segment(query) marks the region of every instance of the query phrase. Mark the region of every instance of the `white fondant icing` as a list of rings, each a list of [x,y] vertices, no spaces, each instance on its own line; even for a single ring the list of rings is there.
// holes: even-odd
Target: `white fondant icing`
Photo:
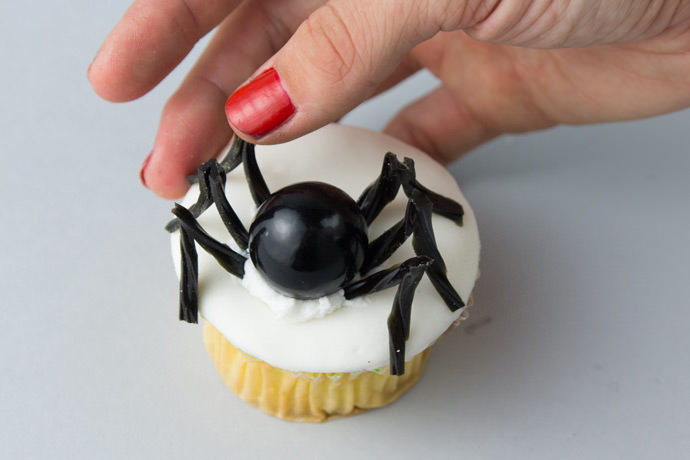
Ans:
[[[200,248],[199,253],[199,283],[200,313],[236,347],[257,358],[282,369],[307,372],[354,372],[386,366],[389,360],[387,320],[396,290],[392,288],[367,296],[353,305],[347,303],[322,317],[304,321],[294,321],[293,315],[279,316],[263,301],[249,292],[238,279],[221,268],[213,258]],[[294,141],[276,146],[256,146],[256,157],[269,189],[276,190],[290,184],[305,181],[323,181],[339,187],[356,199],[366,187],[378,177],[385,152],[392,151],[400,158],[409,157],[414,160],[418,179],[423,185],[462,204],[465,211],[462,227],[441,216],[434,215],[433,224],[438,246],[448,269],[447,277],[464,300],[469,299],[478,271],[480,245],[474,214],[449,172],[442,166],[418,150],[395,139],[376,132],[342,125],[330,125]],[[410,336],[406,344],[406,355],[408,359],[427,348],[452,324],[464,314],[464,309],[451,313],[426,277],[418,285],[413,303]],[[237,214],[248,229],[256,209],[249,193],[241,166],[227,176],[226,194]],[[404,214],[407,200],[401,190],[395,200],[386,207],[369,228],[370,241],[399,220]],[[210,235],[238,249],[212,206],[197,219]],[[407,241],[383,266],[392,266],[414,256],[411,242]],[[178,275],[180,263],[178,232],[172,234],[172,251]],[[181,203],[187,207],[197,200],[198,188],[194,186]]]

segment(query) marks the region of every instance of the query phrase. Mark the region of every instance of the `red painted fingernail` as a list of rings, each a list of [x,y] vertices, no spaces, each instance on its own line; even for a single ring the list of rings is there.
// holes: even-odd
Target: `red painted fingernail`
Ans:
[[[226,116],[231,124],[243,132],[253,137],[258,137],[268,133],[286,121],[295,111],[295,107],[286,92],[275,69],[270,68],[257,76],[251,81],[234,92],[227,101],[225,106]]]
[[[145,159],[142,165],[139,173],[139,177],[142,184],[147,188],[148,188],[145,178],[145,171],[150,161],[153,154],[153,150],[152,150]]]

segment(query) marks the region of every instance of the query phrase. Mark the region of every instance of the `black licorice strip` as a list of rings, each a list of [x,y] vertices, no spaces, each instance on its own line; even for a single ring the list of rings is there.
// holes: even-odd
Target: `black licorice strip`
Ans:
[[[181,224],[194,240],[216,259],[219,264],[227,271],[240,278],[244,278],[244,265],[246,258],[233,250],[228,246],[216,240],[207,233],[199,224],[189,211],[182,206],[175,204],[175,208],[171,211],[179,218]]]
[[[401,175],[400,179],[402,187],[405,194],[410,197],[414,189],[414,185],[416,181],[416,174],[414,162],[411,158],[405,157],[402,163],[398,162],[399,166],[400,175]]]
[[[194,204],[189,207],[189,210],[196,219],[213,204],[208,185],[208,177],[209,165],[214,162],[220,165],[221,169],[226,173],[230,172],[236,168],[242,161],[242,149],[246,142],[236,136],[227,154],[219,163],[214,158],[208,161],[199,166],[196,174],[187,176],[187,182],[191,184],[199,184],[200,189],[199,196]],[[172,219],[165,227],[166,231],[171,233],[179,229],[180,225],[178,219]]]
[[[398,266],[382,270],[355,282],[350,283],[343,288],[345,298],[350,299],[390,288],[396,285],[398,286],[388,321],[390,356],[390,375],[400,375],[404,374],[405,342],[409,336],[411,317],[411,308],[416,288],[424,273],[433,262],[431,258],[424,256],[418,256],[407,260]]]
[[[399,313],[396,313],[398,309],[397,303],[394,303],[393,310],[389,316],[387,322],[389,337],[389,371],[391,375],[404,375],[405,353],[405,340],[403,326]]]
[[[414,204],[416,218],[414,222],[413,239],[413,246],[417,254],[431,257],[434,261],[434,266],[435,270],[445,273],[446,269],[445,263],[439,251],[437,246],[432,224],[432,210],[433,206],[430,200],[423,194],[420,191],[414,190],[410,199]]]
[[[421,270],[422,275],[427,268],[433,264],[433,260],[426,256],[417,256],[409,259],[399,265],[386,269],[381,270],[356,281],[350,283],[343,287],[345,299],[351,299],[368,294],[374,293],[394,286],[400,283],[406,273]]]
[[[414,187],[421,192],[428,198],[429,198],[433,205],[433,212],[450,219],[460,226],[463,225],[464,210],[461,204],[451,199],[430,190],[417,181],[414,182]]]
[[[416,189],[426,196],[433,203],[433,212],[450,219],[462,227],[462,218],[464,214],[464,210],[461,204],[451,199],[430,190],[421,184],[416,178],[416,174],[413,160],[407,157],[402,161],[406,168],[409,172],[408,176],[401,180],[405,193],[410,198]]]
[[[242,141],[244,145],[242,149],[242,159],[245,171],[245,175],[248,183],[250,192],[254,201],[257,206],[261,206],[266,201],[270,195],[270,192],[262,175],[258,166],[255,155],[255,146],[254,144]]]
[[[369,244],[361,273],[365,273],[385,260],[413,233],[413,247],[417,255],[429,257],[433,262],[427,273],[433,285],[450,311],[456,311],[466,305],[446,277],[446,266],[437,246],[432,223],[432,212],[452,220],[460,226],[463,222],[464,210],[461,204],[428,189],[416,180],[414,161],[408,157],[401,162],[390,152],[385,156],[380,177],[362,193],[357,202],[368,224],[374,220],[385,206],[394,199],[401,186],[409,200],[404,218]],[[401,375],[404,371],[405,341],[409,332],[409,311],[411,304],[404,303],[413,296],[419,279],[412,283],[401,281],[394,303],[394,307],[388,321],[390,346],[391,375]],[[347,299],[380,289],[390,282],[390,277],[380,272],[350,285],[344,289]]]
[[[222,169],[227,173],[229,173],[242,163],[241,148],[242,144],[239,142],[240,138],[236,136],[235,137],[227,153],[219,163]],[[186,177],[187,182],[191,185],[198,183],[200,179],[196,173]]]
[[[209,161],[216,161],[214,160],[210,160],[199,166],[197,173],[199,188],[199,195],[196,202],[190,206],[188,210],[194,218],[199,217],[213,203],[208,186],[208,173]],[[171,233],[180,228],[180,224],[179,219],[172,219],[165,227],[166,230]]]
[[[449,309],[450,311],[454,312],[465,306],[465,303],[459,294],[450,283],[445,273],[439,271],[435,271],[433,265],[427,273],[430,281]]]
[[[394,286],[399,283],[401,275],[401,271],[399,267],[393,267],[388,269],[384,269],[369,275],[364,278],[354,281],[343,287],[345,299],[350,299],[377,292]]]
[[[224,172],[228,173],[232,171],[241,164],[242,160],[242,146],[244,141],[236,135],[232,144],[227,154],[219,163]]]
[[[405,216],[397,223],[383,233],[368,245],[366,252],[364,261],[361,269],[361,273],[366,273],[370,270],[380,265],[392,255],[407,239],[411,234],[414,227],[415,214],[413,201],[409,201],[406,209]]]
[[[220,217],[226,228],[241,249],[246,250],[248,246],[248,232],[228,201],[225,192],[225,173],[217,163],[209,169],[209,187],[210,193]]]
[[[194,241],[183,227],[180,232],[181,270],[179,288],[179,319],[191,323],[198,323],[198,258]]]
[[[457,292],[450,283],[446,275],[447,269],[444,261],[438,249],[433,231],[431,216],[433,205],[426,195],[416,189],[410,198],[416,202],[417,216],[413,233],[413,248],[417,254],[431,257],[435,262],[426,273],[435,288],[446,304],[450,311],[456,311],[465,306],[465,303]]]
[[[384,157],[381,171],[378,178],[371,185],[366,188],[357,201],[357,203],[368,225],[378,216],[383,208],[394,199],[397,194],[400,187],[400,175],[396,172],[399,162],[394,153],[388,152]]]
[[[403,375],[405,370],[405,344],[409,336],[411,320],[411,308],[416,288],[420,281],[426,269],[431,261],[412,266],[404,273],[395,296],[392,309],[388,319],[390,358],[390,375]]]

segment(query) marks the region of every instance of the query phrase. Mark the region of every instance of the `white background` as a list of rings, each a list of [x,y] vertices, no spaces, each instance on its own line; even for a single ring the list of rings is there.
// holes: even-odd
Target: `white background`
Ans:
[[[688,153],[688,111],[645,121],[590,127],[563,127],[536,134],[501,138],[475,151],[451,166],[479,221],[483,245],[482,272],[470,321],[435,345],[425,375],[417,386],[391,407],[321,425],[289,423],[272,418],[243,403],[223,386],[204,350],[199,327],[177,322],[177,284],[170,260],[168,236],[162,229],[172,206],[139,186],[137,170],[151,147],[161,107],[189,67],[189,60],[157,89],[138,102],[116,105],[99,100],[91,91],[84,73],[104,36],[124,11],[128,2],[51,1],[3,2],[0,8],[0,190],[2,194],[0,266],[2,329],[0,336],[0,459],[54,458],[458,458],[469,459],[560,458],[678,458],[690,455],[690,292],[690,157]],[[396,109],[437,83],[424,73],[393,92],[355,111],[344,121],[378,129]]]

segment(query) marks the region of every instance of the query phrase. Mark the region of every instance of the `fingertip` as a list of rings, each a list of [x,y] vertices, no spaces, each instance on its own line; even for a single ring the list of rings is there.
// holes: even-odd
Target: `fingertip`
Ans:
[[[167,74],[171,72],[190,50],[201,34],[196,29],[196,24],[189,9],[185,8],[185,2],[143,1],[134,1],[105,39],[86,74],[95,92],[104,99],[111,102],[125,102],[139,98],[156,86]]]
[[[155,165],[151,169],[151,174],[148,174],[149,169],[148,168],[144,185],[155,194],[162,198],[171,200],[180,198],[185,195],[190,186],[190,184],[186,181],[185,176],[179,175],[172,175],[162,174],[161,171],[154,171]]]
[[[147,188],[160,197],[166,199],[176,199],[182,197],[186,193],[190,186],[186,178],[196,170],[196,166],[177,161],[170,158],[172,153],[162,148],[154,147],[142,164],[139,174],[139,178],[143,186]]]
[[[132,82],[127,75],[122,75],[114,65],[102,63],[102,58],[99,62],[93,61],[87,70],[87,78],[92,88],[97,95],[106,101],[116,103],[132,101],[144,95],[148,91],[144,89],[133,87]]]
[[[146,62],[152,61],[150,57],[142,56],[143,51],[131,51],[135,44],[129,42],[125,34],[120,30],[124,26],[113,30],[106,39],[87,68],[87,78],[94,92],[106,101],[118,103],[132,101],[142,96],[162,80],[167,71],[160,71],[157,75],[151,72]],[[145,48],[142,43],[140,48]]]
[[[151,158],[153,154],[153,149],[147,156],[142,164],[142,165],[139,172],[139,177],[140,181],[144,187],[149,188],[146,181],[146,170]]]
[[[270,67],[253,78],[230,95],[225,104],[225,112],[227,120],[234,130],[249,138],[260,139],[288,121],[294,114],[296,109],[275,68]]]
[[[188,79],[165,105],[152,151],[144,162],[140,171],[140,178],[143,184],[156,194],[164,198],[177,198],[183,195],[189,187],[186,177],[195,173],[199,165],[210,158],[219,154],[229,141],[231,132],[223,114],[222,105],[225,95],[213,84],[204,79]]]

